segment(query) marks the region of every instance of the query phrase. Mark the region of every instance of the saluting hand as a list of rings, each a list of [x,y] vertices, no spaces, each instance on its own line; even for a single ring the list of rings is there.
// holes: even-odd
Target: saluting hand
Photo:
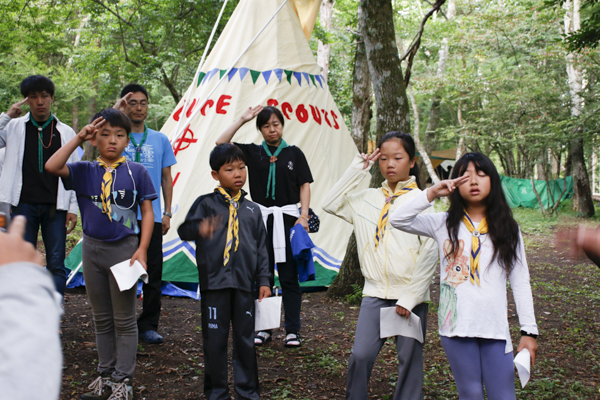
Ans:
[[[373,162],[377,161],[380,156],[381,156],[379,147],[376,150],[369,155],[365,154],[366,153],[361,153],[361,156],[365,162],[363,169],[364,170],[368,169],[371,161]]]
[[[249,121],[253,119],[263,110],[263,106],[262,105],[258,105],[254,107],[250,107],[244,111],[240,118],[244,123]]]
[[[103,117],[99,117],[83,128],[78,134],[78,138],[84,142],[93,139],[100,128],[101,128],[105,121]]]
[[[218,215],[205,218],[200,222],[199,231],[200,236],[205,239],[212,240],[214,232],[219,229],[222,225],[223,219],[223,214]]]
[[[443,180],[434,185],[427,190],[428,201],[432,201],[437,198],[442,197],[448,196],[453,193],[456,188],[465,183],[471,178],[467,174],[462,176],[454,179]]]
[[[28,97],[25,97],[24,99],[12,105],[7,113],[6,113],[11,119],[19,117],[23,112],[21,108],[26,102],[28,99]]]
[[[113,108],[118,110],[122,112],[125,110],[129,100],[133,94],[133,92],[130,92],[118,100],[117,101],[113,107]]]

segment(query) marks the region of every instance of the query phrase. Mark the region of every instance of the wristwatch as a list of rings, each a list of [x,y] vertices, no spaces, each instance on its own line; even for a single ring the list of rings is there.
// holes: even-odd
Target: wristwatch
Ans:
[[[168,216],[170,218],[172,217],[172,213],[168,212],[164,212],[163,215],[164,216]]]
[[[527,331],[522,330],[520,331],[521,335],[522,336],[526,336],[531,337],[535,339],[539,338],[538,337],[538,335],[526,332]]]

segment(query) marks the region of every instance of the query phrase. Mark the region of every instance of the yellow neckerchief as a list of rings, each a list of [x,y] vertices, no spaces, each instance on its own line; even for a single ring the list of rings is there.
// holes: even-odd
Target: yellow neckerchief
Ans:
[[[227,193],[223,187],[219,186],[214,191],[221,193],[229,204],[229,215],[226,242],[226,244],[224,252],[223,265],[227,265],[230,258],[229,254],[234,240],[235,242],[235,247],[234,251],[237,251],[239,243],[239,224],[237,210],[242,191],[240,190],[237,195],[233,198]]]
[[[386,197],[385,202],[380,215],[376,230],[375,239],[375,248],[377,248],[384,236],[387,224],[389,217],[389,212],[390,206],[395,199],[404,194],[414,189],[418,189],[418,185],[414,181],[410,183],[399,189],[398,189],[391,197],[389,191],[382,187],[382,191]]]
[[[481,252],[480,245],[481,247],[480,235],[488,233],[488,226],[485,216],[480,223],[477,231],[468,214],[465,210],[465,214],[463,217],[464,224],[472,235],[472,245],[470,259],[470,280],[473,285],[476,282],[480,287],[479,260]]]
[[[112,183],[113,180],[112,173],[117,167],[126,162],[126,158],[123,156],[109,167],[99,156],[97,159],[98,164],[106,170],[103,176],[103,181],[101,185],[101,190],[102,212],[108,215],[111,222],[112,220],[112,213],[110,199]]]

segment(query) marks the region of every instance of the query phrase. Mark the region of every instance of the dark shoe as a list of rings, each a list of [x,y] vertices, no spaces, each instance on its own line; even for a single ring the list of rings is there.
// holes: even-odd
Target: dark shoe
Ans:
[[[284,346],[287,347],[294,348],[301,347],[302,341],[299,334],[295,333],[288,333],[285,338],[285,342]]]
[[[259,347],[264,345],[272,340],[272,335],[268,332],[264,331],[260,331],[262,332],[259,332],[255,335],[254,344]]]
[[[121,381],[122,382],[117,383],[113,383],[113,390],[111,395],[107,400],[133,400],[133,390],[132,385],[128,385],[130,379],[126,378]]]
[[[156,344],[163,343],[164,340],[162,336],[155,331],[154,330],[150,330],[139,334],[139,339],[149,344]]]
[[[85,393],[79,398],[82,400],[107,400],[111,395],[113,390],[113,384],[109,377],[104,377],[100,376],[87,387],[90,389],[90,392]]]

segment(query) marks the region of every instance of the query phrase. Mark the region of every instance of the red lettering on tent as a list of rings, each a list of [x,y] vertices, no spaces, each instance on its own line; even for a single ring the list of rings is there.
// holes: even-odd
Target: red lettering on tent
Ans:
[[[197,100],[198,99],[194,99],[191,104],[188,108],[186,115],[187,119],[188,118],[190,117]]]
[[[228,100],[232,98],[232,97],[228,95],[222,95],[217,102],[216,111],[217,114],[225,114],[228,112],[223,107],[227,106],[231,104],[225,100]]]
[[[292,106],[287,102],[284,102],[281,107],[283,113],[287,119],[291,120],[290,115],[289,117],[288,112],[292,112],[293,110]]]
[[[337,116],[333,110],[332,109],[331,114],[332,115],[334,122],[334,129],[339,130],[339,124],[337,122]]]
[[[308,119],[308,112],[304,106],[305,105],[300,104],[296,110],[296,115],[299,121],[303,123],[306,123]]]
[[[173,148],[174,152],[174,154],[176,157],[179,151],[187,149],[192,143],[196,143],[199,139],[194,139],[194,134],[189,127],[191,125],[188,125],[185,130],[181,137],[175,141]],[[185,147],[181,146],[185,143]],[[189,139],[188,136],[188,132],[190,135]]]
[[[327,124],[331,127],[332,127],[332,126],[329,120],[328,116],[328,112],[323,109],[321,111],[323,112],[324,118]]]
[[[275,107],[280,103],[277,100],[273,99],[269,99],[267,102],[268,107],[269,106]]]
[[[322,120],[321,115],[318,108],[315,107],[309,104],[313,118],[320,126],[322,122]]]
[[[182,112],[183,108],[183,106],[177,110],[173,116],[173,117],[175,121],[179,121],[181,112]]]
[[[207,100],[206,102],[201,109],[201,113],[204,117],[206,115],[205,112],[206,107],[208,106],[209,108],[213,106],[214,105],[214,101],[212,100]]]
[[[180,172],[178,172],[173,180],[173,187],[174,187],[176,183],[179,176],[180,176]]]

